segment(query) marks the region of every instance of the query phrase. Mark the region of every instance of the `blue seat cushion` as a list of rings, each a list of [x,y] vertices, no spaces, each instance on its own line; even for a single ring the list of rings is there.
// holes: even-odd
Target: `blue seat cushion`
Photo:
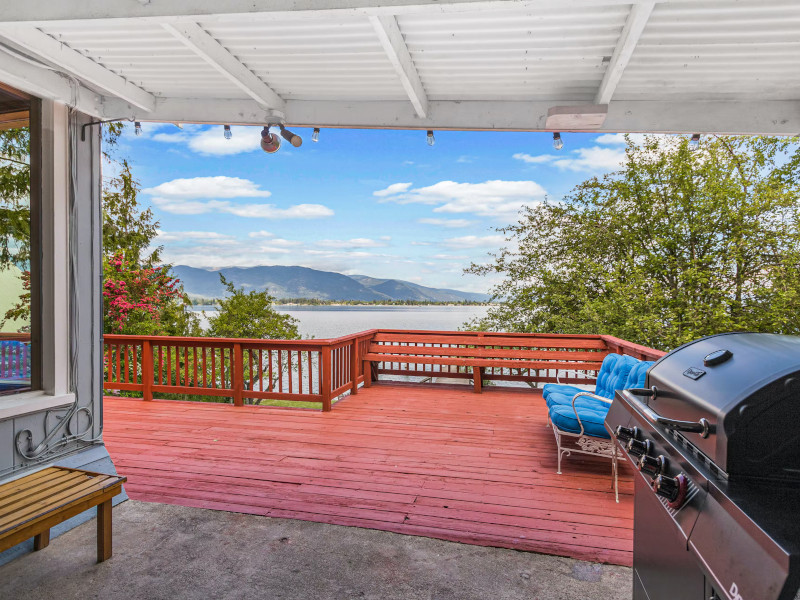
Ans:
[[[542,389],[542,395],[546,401],[550,393],[569,394],[573,395],[583,391],[594,391],[592,390],[588,390],[571,385],[555,384],[550,383],[545,385]]]
[[[584,434],[593,437],[611,439],[603,424],[608,410],[596,410],[584,407],[577,410],[584,428]],[[580,425],[573,409],[572,406],[554,405],[550,410],[550,421],[559,429],[566,432],[580,434]]]
[[[546,403],[548,408],[559,405],[572,407],[572,400],[575,394],[565,394],[553,393],[547,398]],[[607,410],[608,405],[597,399],[586,396],[582,396],[575,401],[575,407],[582,407],[593,408],[597,410]]]

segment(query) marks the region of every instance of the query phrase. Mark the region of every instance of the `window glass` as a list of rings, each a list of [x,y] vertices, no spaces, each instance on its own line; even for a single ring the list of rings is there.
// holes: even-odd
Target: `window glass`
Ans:
[[[29,100],[0,84],[0,396],[31,390],[32,361],[31,335],[32,328],[31,307],[31,189]]]

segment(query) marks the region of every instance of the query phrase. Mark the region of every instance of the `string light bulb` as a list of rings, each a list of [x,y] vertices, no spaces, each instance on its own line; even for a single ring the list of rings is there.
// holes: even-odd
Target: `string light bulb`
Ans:
[[[318,128],[314,128],[313,131],[311,139],[314,143],[318,142],[319,140],[320,129]]]
[[[700,137],[701,137],[699,133],[696,133],[691,136],[689,143],[689,150],[693,152],[698,150],[700,145]]]
[[[135,134],[136,136],[140,136],[142,133],[142,129],[141,122],[136,121],[135,124]]]
[[[434,132],[431,130],[427,130],[427,136],[426,134],[427,140],[427,144],[430,146],[434,146],[435,142]]]
[[[553,148],[556,150],[561,150],[563,147],[563,140],[562,140],[560,132],[554,132],[553,135]]]
[[[275,153],[279,149],[281,144],[280,137],[269,131],[269,126],[265,126],[262,130],[261,135],[261,148],[267,153]]]
[[[292,132],[287,129],[282,125],[280,125],[281,136],[288,141],[295,147],[300,147],[302,144],[302,138],[298,135]]]
[[[224,125],[224,138],[229,141],[232,137],[231,125]]]

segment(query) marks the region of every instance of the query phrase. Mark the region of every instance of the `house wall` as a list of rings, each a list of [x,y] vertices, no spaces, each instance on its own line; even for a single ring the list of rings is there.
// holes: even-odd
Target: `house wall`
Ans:
[[[43,189],[41,210],[42,238],[43,317],[42,322],[42,382],[44,390],[54,395],[65,392],[74,394],[74,403],[0,419],[0,484],[53,464],[113,473],[115,469],[102,443],[102,358],[101,167],[100,126],[86,127],[86,140],[81,142],[81,126],[93,119],[46,100],[42,104],[44,130],[41,138],[45,147],[42,156]],[[33,548],[30,541],[0,554],[0,564]],[[93,516],[94,508],[53,530],[50,535],[56,535]],[[24,456],[19,447],[28,452],[43,443],[47,444],[34,459]],[[48,289],[55,294],[54,306],[47,307]],[[48,367],[47,352],[53,354],[58,365]],[[47,164],[48,160],[67,160],[67,165]],[[61,334],[65,336],[67,349],[62,349],[58,341]],[[60,232],[65,235],[64,248],[58,249]],[[69,415],[68,425],[59,427],[62,418]],[[56,433],[48,443],[45,438],[55,429]],[[30,431],[31,443],[26,442]],[[65,384],[68,389],[58,390]]]

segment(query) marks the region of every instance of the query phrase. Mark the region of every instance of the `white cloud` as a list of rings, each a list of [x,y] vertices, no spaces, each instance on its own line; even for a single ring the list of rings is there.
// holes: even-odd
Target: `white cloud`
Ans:
[[[474,222],[466,219],[451,219],[429,218],[422,218],[417,221],[422,224],[425,224],[450,228],[460,228],[467,227],[475,223]]]
[[[204,231],[166,231],[160,230],[157,234],[156,242],[160,244],[163,243],[177,243],[197,240],[201,240],[208,243],[221,244],[232,242],[236,243],[236,238],[232,236],[227,235],[216,232]]]
[[[417,203],[437,205],[432,212],[443,213],[472,213],[477,215],[504,218],[515,215],[522,207],[542,200],[546,194],[545,188],[533,181],[513,181],[494,180],[481,183],[462,183],[451,181],[441,181],[433,185],[421,188],[409,189],[411,184],[395,184],[374,194],[389,200],[400,204]]]
[[[459,163],[470,163],[474,162],[474,157],[466,155],[462,155],[461,157],[460,155],[456,162]]]
[[[397,183],[389,185],[387,188],[373,192],[373,195],[377,197],[385,197],[396,194],[400,193],[405,192],[411,187],[412,183],[410,182],[408,183]]]
[[[158,133],[152,138],[159,142],[184,145],[193,152],[206,156],[220,156],[231,155],[254,151],[260,148],[260,130],[255,127],[231,126],[232,139],[224,139],[222,126],[214,126],[208,127],[184,125],[184,130],[173,133]]]
[[[173,199],[218,198],[266,197],[271,196],[271,192],[259,189],[259,185],[250,180],[236,177],[220,176],[212,176],[210,177],[180,178],[165,182],[152,188],[147,188],[142,191],[155,196]]]
[[[469,255],[460,255],[441,253],[443,254],[436,254],[431,256],[431,258],[439,260],[465,260],[469,259]]]
[[[550,164],[561,170],[580,172],[610,171],[618,169],[623,163],[625,156],[624,148],[605,148],[598,146],[587,148],[579,148],[568,154],[573,156],[562,157],[555,155],[543,155],[533,156],[526,154],[514,154],[512,158],[531,164]]]
[[[626,144],[625,136],[627,135],[633,143],[640,144],[644,142],[646,138],[646,134],[634,133],[625,134],[621,133],[617,133],[615,134],[604,134],[599,136],[595,141],[596,143],[604,145],[618,145],[625,146]]]
[[[236,203],[216,198],[254,198],[271,196],[271,192],[260,189],[259,185],[248,179],[223,176],[213,176],[172,180],[142,191],[153,196],[152,203],[161,210],[172,214],[195,215],[217,212],[249,218],[290,219],[311,219],[328,217],[334,214],[333,210],[321,204],[302,204],[281,208],[273,204]]]
[[[445,240],[445,245],[452,248],[497,248],[507,244],[505,237],[502,235],[497,235],[477,236],[471,235],[466,236],[451,238]]]
[[[543,155],[533,156],[529,154],[525,153],[516,153],[511,157],[517,160],[520,160],[527,163],[537,164],[550,162],[558,158],[557,156],[549,155]]]
[[[367,238],[354,238],[349,240],[321,240],[315,245],[325,248],[373,248],[386,246],[385,241],[378,241]]]

